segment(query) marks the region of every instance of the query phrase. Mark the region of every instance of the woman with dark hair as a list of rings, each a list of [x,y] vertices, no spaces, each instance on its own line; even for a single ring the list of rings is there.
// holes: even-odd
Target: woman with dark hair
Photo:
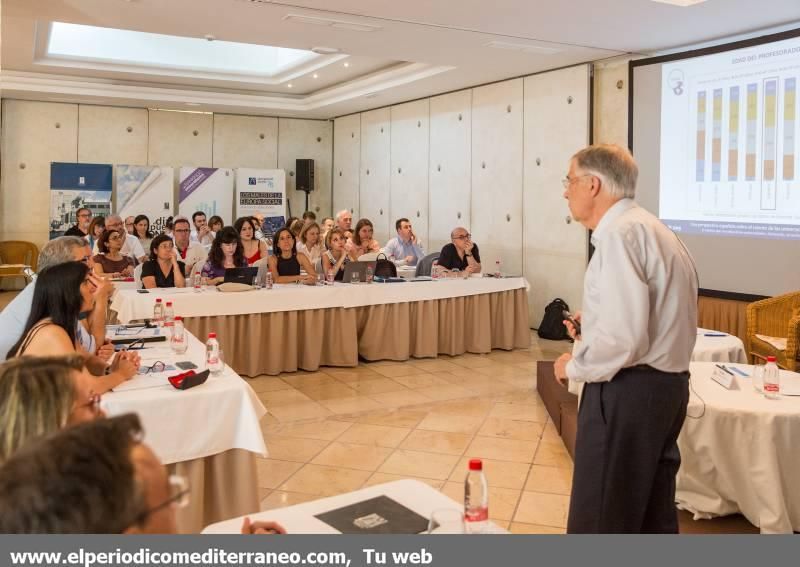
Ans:
[[[303,283],[309,285],[315,285],[317,276],[313,266],[307,256],[303,254],[298,255],[296,249],[296,239],[288,227],[282,227],[275,235],[273,239],[273,255],[269,257],[268,262],[269,268],[276,283]],[[307,275],[301,275],[301,269],[305,271]]]
[[[141,214],[134,217],[134,231],[133,235],[137,237],[142,245],[143,249],[147,250],[154,236],[150,229],[150,223],[149,218],[145,215]]]
[[[256,228],[251,217],[241,217],[235,221],[234,227],[239,236],[242,246],[243,253],[250,267],[259,260],[268,256],[266,244],[262,241],[256,239]]]
[[[380,244],[373,238],[374,228],[370,220],[363,218],[357,222],[351,241],[348,242],[348,253],[351,259],[355,261],[361,256],[365,254],[372,253],[380,251]]]
[[[54,356],[78,353],[84,357],[89,372],[96,377],[95,392],[99,394],[108,391],[136,374],[139,366],[139,355],[128,351],[118,353],[110,367],[98,357],[85,351],[77,341],[76,330],[81,314],[89,312],[94,308],[94,287],[90,279],[90,271],[87,265],[80,262],[67,262],[49,267],[41,271],[37,278],[30,314],[21,338],[9,351],[14,356]]]
[[[208,224],[212,234],[216,237],[216,233],[222,230],[224,226],[223,220],[219,215],[214,215],[209,219]]]
[[[93,249],[96,242],[98,242],[105,229],[105,217],[101,216],[98,216],[93,218],[90,224],[88,233],[85,237],[91,249]]]
[[[216,234],[208,256],[208,260],[203,267],[201,272],[202,276],[207,277],[209,285],[215,285],[224,281],[225,270],[230,268],[247,267],[247,261],[245,257],[239,236],[235,228],[229,226],[224,228]]]
[[[125,238],[121,231],[110,229],[103,233],[98,242],[98,249],[100,253],[93,257],[94,265],[94,270],[97,275],[109,275],[113,278],[124,277],[132,277],[134,268],[134,261],[132,257],[121,254],[121,249],[124,244]]]
[[[143,264],[141,274],[141,280],[144,289],[177,287],[181,288],[185,287],[185,264],[178,260],[178,255],[175,249],[173,240],[168,236],[162,234],[155,237],[150,244],[150,260]]]

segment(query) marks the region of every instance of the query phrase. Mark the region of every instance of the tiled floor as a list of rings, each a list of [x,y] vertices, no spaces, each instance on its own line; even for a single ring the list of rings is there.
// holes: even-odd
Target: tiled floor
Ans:
[[[324,368],[317,372],[302,372],[250,379],[250,383],[270,412],[261,424],[270,455],[258,461],[262,510],[285,506],[402,478],[415,478],[434,486],[459,501],[463,501],[463,483],[469,458],[482,457],[490,489],[490,516],[500,525],[516,533],[564,533],[573,465],[536,392],[535,361],[554,359],[571,346],[566,342],[544,341],[533,335],[532,346],[525,350],[397,362],[364,363],[355,368]]]

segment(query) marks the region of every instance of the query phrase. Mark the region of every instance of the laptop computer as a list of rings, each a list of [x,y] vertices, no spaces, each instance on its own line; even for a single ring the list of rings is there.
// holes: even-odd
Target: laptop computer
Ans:
[[[366,282],[366,270],[368,266],[371,266],[374,273],[375,266],[375,262],[361,261],[353,261],[345,264],[342,282],[345,283],[351,283],[353,280],[353,275],[354,273],[358,274],[359,282]]]
[[[258,267],[241,267],[239,268],[227,268],[224,275],[224,283],[229,283],[229,282],[246,284],[251,286],[254,278],[258,275]]]

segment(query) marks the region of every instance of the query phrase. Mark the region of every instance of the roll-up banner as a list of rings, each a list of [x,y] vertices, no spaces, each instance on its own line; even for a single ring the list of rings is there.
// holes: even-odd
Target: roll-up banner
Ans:
[[[153,233],[159,233],[163,232],[167,218],[173,215],[174,205],[173,199],[174,171],[172,167],[128,165],[116,165],[116,193],[114,201],[114,207],[117,214],[123,218],[143,214],[147,216],[150,222],[150,228]]]
[[[231,169],[221,168],[208,168],[180,167],[179,202],[178,208],[179,214],[190,218],[194,212],[200,211],[206,214],[207,220],[213,215],[217,215],[221,217],[225,225],[233,225],[232,199],[234,184],[234,177]]]
[[[104,164],[89,164],[52,162],[50,179],[51,199],[49,235],[50,239],[61,236],[77,222],[77,211],[81,208],[88,208],[94,216],[108,216],[111,211],[112,179],[112,165]]]
[[[277,230],[285,224],[286,214],[286,179],[284,170],[270,170],[239,168],[236,173],[237,200],[236,198],[237,217],[246,216],[263,216],[262,230],[267,237],[271,237]]]

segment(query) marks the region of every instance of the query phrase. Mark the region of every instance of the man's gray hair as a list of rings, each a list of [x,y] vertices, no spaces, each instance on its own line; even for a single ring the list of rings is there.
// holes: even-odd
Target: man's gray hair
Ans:
[[[615,199],[634,198],[638,173],[638,168],[631,154],[627,149],[617,145],[609,144],[600,144],[586,147],[575,154],[573,158],[578,169],[601,179],[601,184]]]
[[[107,215],[106,220],[107,224],[109,221],[118,220],[118,221],[123,222],[123,220],[121,216],[116,214],[111,214],[113,215]]]
[[[336,216],[336,221],[338,221],[342,218],[344,214],[350,214],[350,212],[348,209],[344,209],[344,210],[339,211]]]
[[[77,236],[63,236],[54,239],[48,242],[43,246],[38,259],[37,270],[40,271],[50,267],[68,262],[74,261],[74,249],[78,247],[85,247],[89,245],[86,240]]]

